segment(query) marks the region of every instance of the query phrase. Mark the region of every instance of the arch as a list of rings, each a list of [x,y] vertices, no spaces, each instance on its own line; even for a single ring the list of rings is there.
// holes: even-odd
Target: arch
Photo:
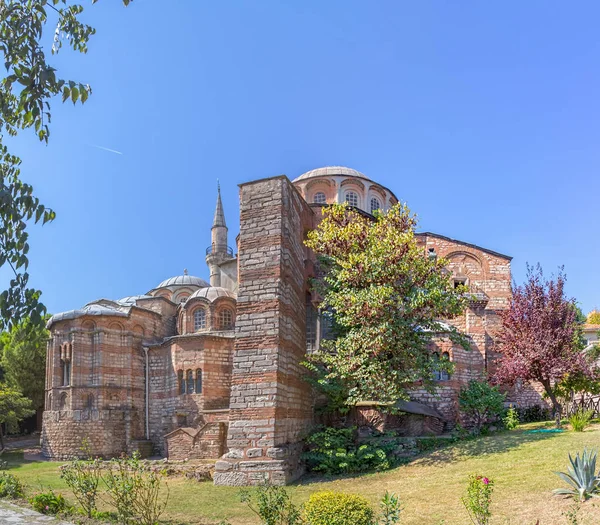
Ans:
[[[363,182],[354,178],[347,178],[341,182],[340,186],[343,187],[347,186],[354,185],[362,191],[366,190],[365,189],[365,186]]]
[[[124,328],[122,324],[118,322],[114,321],[108,325],[108,329],[110,330],[122,332]]]
[[[360,198],[359,193],[353,190],[347,190],[344,194],[344,201],[349,205],[358,208],[360,208]]]
[[[82,322],[82,328],[86,330],[94,331],[96,329],[96,325],[94,321],[88,319]]]
[[[386,192],[384,189],[377,185],[370,185],[369,190],[372,194],[372,192],[376,192],[380,198],[381,198],[383,203],[385,203],[387,196]]]
[[[439,369],[440,356],[438,352],[434,352],[432,355],[433,367],[433,380],[436,381],[440,381],[441,379],[441,372]]]
[[[202,369],[197,369],[196,372],[196,376],[195,391],[198,395],[202,393],[203,379],[203,374]]]
[[[233,329],[234,325],[234,318],[233,311],[229,308],[221,308],[218,313],[218,326],[220,330],[228,330]]]
[[[193,328],[195,332],[206,329],[207,327],[207,321],[206,308],[200,306],[194,310],[192,315],[193,317]]]
[[[90,393],[86,396],[85,401],[85,409],[90,410],[94,409],[95,407],[95,399],[94,395]]]
[[[186,388],[184,374],[183,370],[178,370],[177,374],[178,384],[178,391],[179,395],[181,395],[185,394],[186,390]]]
[[[376,196],[372,195],[369,201],[369,205],[370,213],[373,215],[376,211],[381,210],[382,210],[382,205],[380,199]]]
[[[63,410],[63,411],[67,409],[68,395],[65,391],[60,394],[59,401],[59,410]]]
[[[318,191],[313,196],[312,202],[316,204],[326,204],[326,196],[324,192]]]
[[[334,184],[333,180],[325,178],[317,178],[315,179],[311,179],[305,186],[305,190],[309,190],[316,185],[323,184],[332,187]]]
[[[188,369],[186,373],[186,393],[189,394],[193,394],[194,392],[194,385],[195,387],[194,379],[194,375],[192,369]]]
[[[144,333],[144,328],[140,325],[134,325],[132,331],[135,335],[143,337],[145,332]]]
[[[440,381],[449,381],[451,378],[450,373],[446,370],[440,370]],[[445,361],[449,362],[451,361],[449,352],[445,351],[444,351],[441,356],[441,362]]]
[[[179,292],[178,294],[174,295],[172,301],[177,304],[185,304],[185,303],[189,298],[191,294],[189,292],[185,291],[183,292]]]

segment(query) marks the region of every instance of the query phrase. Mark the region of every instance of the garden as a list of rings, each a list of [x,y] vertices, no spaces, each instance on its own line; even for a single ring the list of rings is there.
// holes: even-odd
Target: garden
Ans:
[[[592,466],[593,476],[587,480],[587,491],[583,496],[554,494],[554,489],[568,489],[570,484],[555,473],[568,471],[570,454],[576,462],[575,454],[593,450],[600,440],[600,424],[593,423],[582,431],[574,431],[571,424],[566,424],[562,432],[553,432],[553,422],[523,424],[512,430],[504,430],[481,436],[449,440],[447,446],[421,453],[400,465],[385,471],[356,475],[309,475],[294,485],[284,488],[265,487],[244,489],[214,486],[210,480],[200,482],[182,477],[163,476],[160,470],[152,474],[133,460],[116,460],[97,477],[78,477],[86,463],[93,473],[97,465],[95,460],[68,463],[71,479],[65,476],[64,463],[26,460],[22,451],[12,451],[3,456],[6,463],[0,479],[0,494],[8,498],[6,476],[14,476],[23,487],[22,493],[14,494],[19,505],[32,505],[42,511],[52,513],[57,507],[65,518],[74,523],[146,523],[222,525],[263,524],[273,525],[306,524],[370,525],[382,523],[449,525],[456,524],[591,524],[600,522],[600,507],[592,497],[598,486],[596,466]],[[146,510],[145,518],[138,512],[119,514],[114,494],[121,494],[121,502],[132,495],[145,483],[141,508],[130,500],[131,509]],[[88,512],[77,496],[77,489],[95,499],[95,511]],[[158,505],[159,516],[154,516],[148,510]],[[106,471],[110,471],[111,482],[106,483]]]

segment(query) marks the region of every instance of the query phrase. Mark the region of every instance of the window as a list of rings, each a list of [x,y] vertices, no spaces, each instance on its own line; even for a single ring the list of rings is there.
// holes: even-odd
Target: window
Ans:
[[[85,408],[89,410],[92,410],[94,406],[94,397],[92,394],[88,394],[86,398],[86,404]]]
[[[186,376],[186,393],[190,394],[194,393],[194,383],[193,372],[192,370],[188,370]]]
[[[371,214],[374,214],[374,212],[381,209],[381,205],[379,199],[376,198],[376,197],[372,197],[370,201],[370,210]]]
[[[178,297],[177,302],[179,304],[183,304],[187,301],[188,297],[187,295],[183,296]]]
[[[196,381],[195,388],[196,394],[201,394],[202,392],[202,381],[203,379],[202,374],[202,370],[197,368],[196,373]]]
[[[67,408],[67,395],[64,391],[60,396],[59,401],[59,410],[66,410]]]
[[[465,278],[455,278],[454,281],[454,289],[456,289],[460,287],[461,286],[466,286],[467,284],[467,279]]]
[[[178,390],[180,395],[185,394],[186,390],[186,388],[183,370],[179,370],[178,373]]]
[[[198,309],[194,311],[194,330],[196,331],[207,328],[206,327],[206,312],[204,308],[198,308]]]
[[[62,375],[62,386],[68,386],[70,385],[71,377],[71,362],[69,361],[63,361],[65,360],[61,361]]]
[[[446,370],[440,370],[440,380],[443,381],[449,381],[450,379],[450,375],[448,371]],[[450,362],[450,356],[448,352],[444,352],[442,355],[441,360],[443,362]]]
[[[428,248],[428,257],[431,259],[435,259],[437,258],[437,254],[435,248],[431,247],[433,248]]]
[[[439,352],[438,354],[437,352],[433,354],[433,380],[436,381],[440,381],[441,379],[441,374],[439,368],[439,363],[440,359]]]
[[[223,330],[228,330],[233,328],[233,315],[231,310],[227,309],[224,309],[219,312],[219,328]]]
[[[306,293],[305,303],[306,319],[306,347],[309,352],[317,349],[317,324],[318,314],[312,302],[312,298],[310,293]]]
[[[326,198],[325,193],[321,192],[316,192],[313,198],[313,203],[320,204],[326,204]]]
[[[345,196],[345,200],[349,205],[354,207],[358,207],[358,195],[356,192],[352,191],[348,191]]]

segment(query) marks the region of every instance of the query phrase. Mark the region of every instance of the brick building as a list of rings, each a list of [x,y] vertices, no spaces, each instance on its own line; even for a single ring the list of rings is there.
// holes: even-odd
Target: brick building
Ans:
[[[255,483],[267,477],[274,483],[285,483],[301,474],[299,460],[303,437],[313,424],[314,397],[305,379],[301,362],[307,350],[317,345],[322,331],[317,305],[308,284],[314,270],[314,255],[302,244],[307,232],[319,223],[322,205],[343,201],[371,215],[376,209],[386,210],[398,201],[393,192],[351,168],[329,167],[309,171],[291,182],[285,175],[240,184],[240,230],[235,251],[228,244],[228,234],[219,190],[210,246],[205,252],[211,283],[187,274],[167,279],[145,294],[114,300],[100,299],[78,309],[53,316],[47,324],[51,332],[46,371],[46,403],[42,436],[43,454],[60,459],[76,455],[85,437],[94,453],[107,456],[138,450],[144,453],[157,452],[173,458],[219,458],[214,477],[217,484],[239,485]],[[432,233],[420,233],[424,256],[446,257],[457,285],[466,284],[473,294],[465,315],[451,321],[471,338],[473,349],[469,352],[440,337],[432,351],[456,364],[453,376],[439,375],[439,387],[435,396],[416,387],[413,400],[432,407],[449,427],[458,419],[457,392],[469,379],[483,376],[493,355],[493,339],[500,310],[507,307],[510,297],[510,257],[480,247]],[[535,392],[515,392],[514,401],[534,402]]]

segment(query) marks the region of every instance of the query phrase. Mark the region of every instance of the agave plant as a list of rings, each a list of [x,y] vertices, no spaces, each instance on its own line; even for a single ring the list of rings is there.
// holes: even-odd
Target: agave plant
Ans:
[[[585,448],[581,456],[577,453],[574,460],[569,453],[570,466],[568,468],[568,473],[560,472],[555,473],[573,488],[555,489],[553,493],[559,495],[570,495],[583,501],[590,497],[597,497],[600,487],[600,477],[597,476],[596,471],[597,450],[589,451]]]

